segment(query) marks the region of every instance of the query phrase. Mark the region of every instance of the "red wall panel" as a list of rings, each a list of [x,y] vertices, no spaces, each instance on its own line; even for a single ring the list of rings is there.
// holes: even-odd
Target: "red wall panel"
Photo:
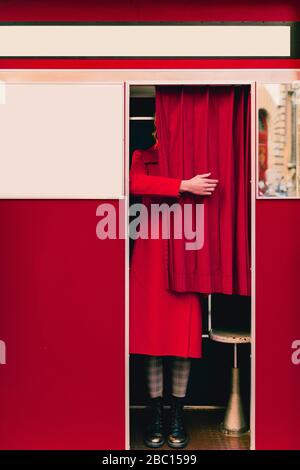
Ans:
[[[255,431],[256,441],[256,449],[300,449],[300,436],[299,432],[300,412],[299,392],[300,388],[300,365],[293,365],[291,358],[293,352],[292,345],[294,340],[300,340],[300,200],[259,200],[256,205],[256,427]]]
[[[99,240],[96,236],[96,208],[101,201],[48,201],[19,200],[15,201],[0,201],[0,219],[1,223],[0,242],[0,339],[5,341],[7,349],[7,365],[0,365],[0,449],[120,449],[125,447],[125,420],[124,393],[125,387],[124,346],[124,240]]]

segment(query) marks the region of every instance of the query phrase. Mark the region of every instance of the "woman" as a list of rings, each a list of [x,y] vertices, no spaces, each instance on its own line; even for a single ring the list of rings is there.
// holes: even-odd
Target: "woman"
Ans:
[[[146,375],[151,407],[151,419],[144,436],[144,440],[147,446],[156,448],[162,446],[165,441],[162,400],[163,394],[163,356],[172,356],[172,387],[171,420],[167,441],[170,447],[181,448],[186,446],[188,439],[183,420],[183,405],[189,378],[192,358],[200,358],[202,338],[201,303],[200,296],[196,293],[176,293],[167,289],[165,279],[165,246],[163,238],[151,239],[150,234],[148,239],[137,238],[133,250],[130,273],[130,354],[145,354]],[[209,177],[210,173],[196,176],[188,180],[183,180],[160,176],[159,153],[159,145],[155,130],[154,134],[155,144],[147,150],[134,150],[130,174],[130,194],[142,196],[142,203],[147,207],[149,215],[152,202],[157,204],[178,199],[184,191],[208,197],[214,192],[218,181]],[[148,217],[144,222],[156,223]],[[161,235],[161,223],[159,230]]]

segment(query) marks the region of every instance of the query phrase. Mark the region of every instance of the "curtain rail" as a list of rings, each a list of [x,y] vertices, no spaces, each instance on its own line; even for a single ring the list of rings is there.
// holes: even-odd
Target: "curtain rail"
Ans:
[[[137,121],[147,121],[154,120],[154,117],[152,116],[135,116],[133,117],[134,116],[130,117],[130,120]]]

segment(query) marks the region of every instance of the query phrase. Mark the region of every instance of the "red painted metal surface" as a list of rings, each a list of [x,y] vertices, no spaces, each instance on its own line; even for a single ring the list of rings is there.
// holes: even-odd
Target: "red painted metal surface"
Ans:
[[[1,7],[0,21],[95,21],[105,21],[109,22],[122,21],[142,22],[159,21],[295,21],[300,18],[300,6],[298,0],[288,0],[284,2],[280,0],[267,0],[263,2],[256,0],[249,2],[242,2],[238,0],[216,0],[212,3],[206,0],[202,1],[194,0],[162,0],[146,1],[134,0],[117,0],[110,2],[103,0],[54,0],[50,2],[37,0],[29,0],[25,3],[21,0],[6,0]]]
[[[124,241],[99,241],[95,235],[95,217],[96,201],[0,201],[1,234],[0,244],[0,338],[7,342],[7,365],[0,367],[1,448],[79,448],[117,449],[125,447],[124,345]],[[299,393],[299,367],[291,362],[292,342],[300,337],[299,295],[300,261],[300,201],[257,201],[256,240],[256,445],[256,449],[300,449],[298,426],[300,418]],[[300,4],[298,0],[268,0],[243,3],[238,0],[209,2],[185,1],[141,2],[137,0],[108,2],[94,0],[41,2],[37,0],[26,2],[12,0],[1,3],[0,22],[43,21],[252,21],[300,21]],[[0,68],[89,68],[300,68],[300,60],[283,59],[132,59],[0,59]]]
[[[1,230],[0,235],[0,339],[5,341],[7,350],[7,364],[0,366],[0,449],[121,449],[125,447],[125,424],[124,315],[124,240],[99,240],[96,236],[96,209],[100,201],[2,201],[0,205]]]
[[[300,366],[292,363],[292,343],[296,340],[300,340],[300,299],[299,295],[300,265],[300,200],[283,200],[273,201],[257,201],[256,208],[256,360],[256,427],[255,432],[257,449],[300,449],[300,437],[299,433],[300,411],[299,391],[300,387]]]

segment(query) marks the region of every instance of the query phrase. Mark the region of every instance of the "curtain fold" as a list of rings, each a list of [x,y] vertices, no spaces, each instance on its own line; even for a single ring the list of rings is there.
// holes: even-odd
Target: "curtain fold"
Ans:
[[[193,292],[250,295],[250,176],[250,85],[205,85],[185,86],[157,86],[156,91],[156,122],[159,147],[160,175],[176,178],[189,179],[198,174],[211,173],[210,178],[219,179],[218,187],[211,196],[195,196],[185,192],[180,199],[181,208],[186,204],[191,204],[193,209],[193,220],[195,228],[195,204],[204,204],[204,244],[201,250],[186,250],[186,238],[166,240],[166,266],[169,289],[179,292]]]

